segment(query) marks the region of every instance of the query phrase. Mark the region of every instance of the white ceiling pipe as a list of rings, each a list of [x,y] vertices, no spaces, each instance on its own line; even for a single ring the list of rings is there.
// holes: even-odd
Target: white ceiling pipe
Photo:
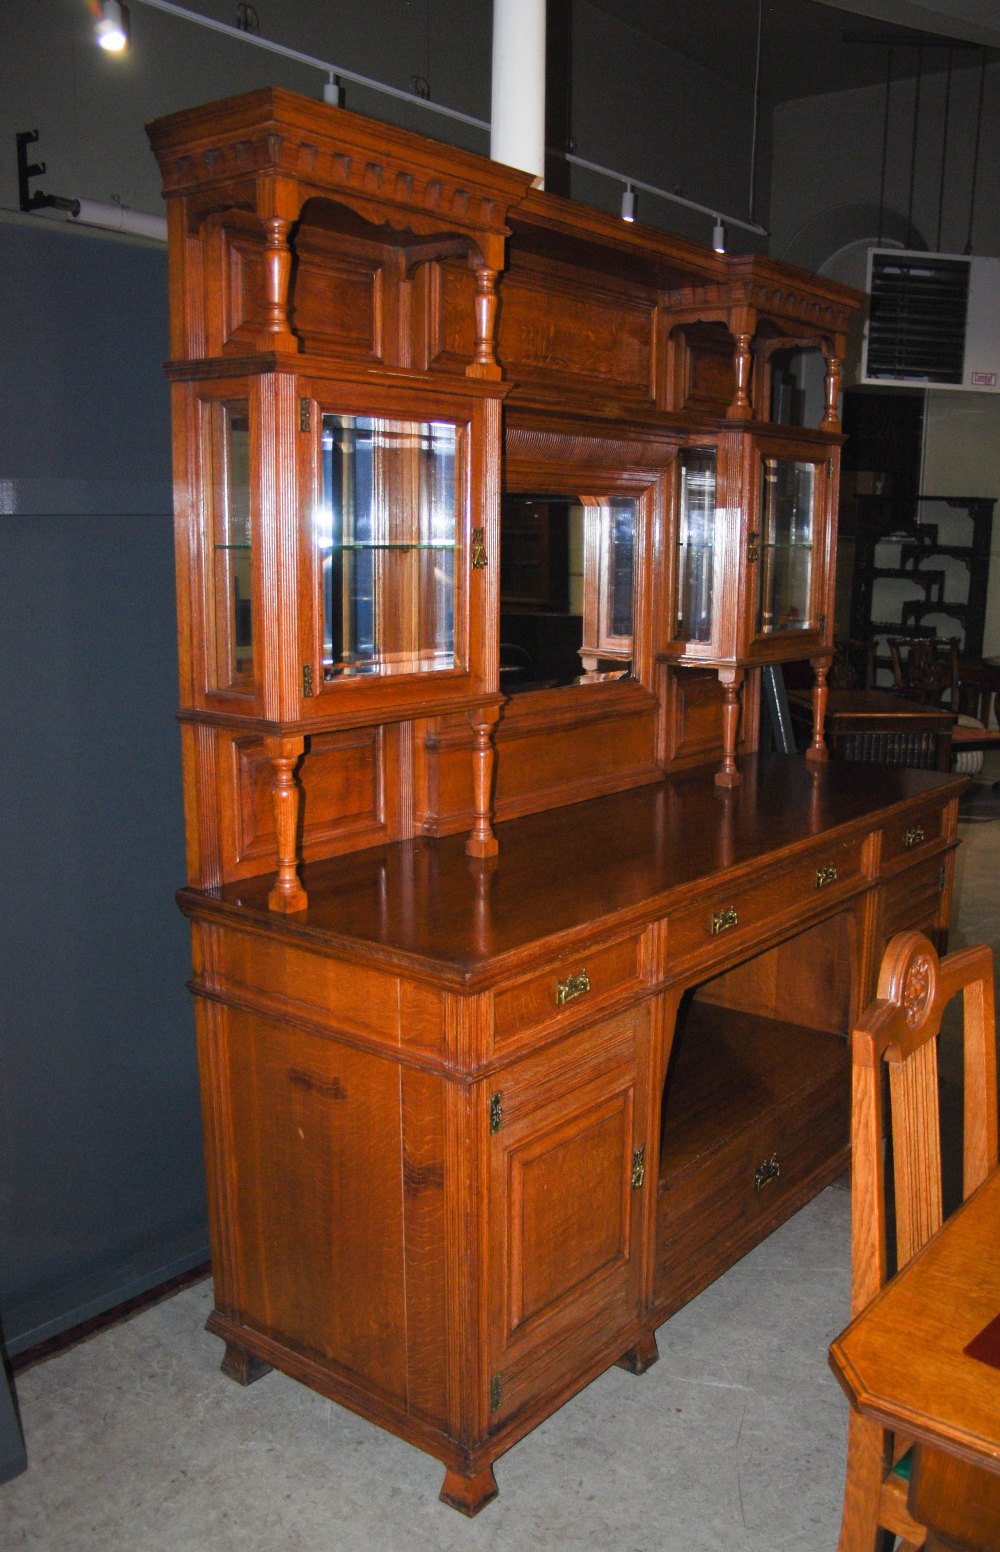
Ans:
[[[113,203],[106,203],[85,199],[76,199],[70,207],[68,213],[72,221],[165,243],[167,239],[167,223],[166,218],[130,209]]]
[[[494,0],[493,17],[491,158],[531,174],[539,188],[544,185],[545,135],[545,86],[546,0]]]

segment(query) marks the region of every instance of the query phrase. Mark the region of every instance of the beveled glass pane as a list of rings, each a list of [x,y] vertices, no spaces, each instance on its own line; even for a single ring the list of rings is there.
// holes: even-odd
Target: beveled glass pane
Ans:
[[[815,463],[766,456],[762,461],[761,527],[757,627],[758,634],[814,629],[810,613],[813,552],[816,472]]]
[[[676,633],[679,640],[706,642],[712,639],[716,495],[716,453],[714,449],[686,449],[680,453],[680,488],[678,534],[678,575]]]
[[[615,638],[631,637],[633,628],[635,501],[631,498],[616,498],[610,503],[609,550],[610,635]]]
[[[253,670],[253,649],[251,603],[251,558],[252,524],[250,505],[249,444],[248,406],[244,400],[208,405],[207,453],[212,467],[211,496],[212,583],[213,587],[215,688],[228,688],[248,680]]]
[[[458,433],[453,423],[396,421],[327,413],[322,416],[322,503],[316,517],[315,538],[322,561],[324,680],[353,675],[414,673],[455,667],[455,558],[458,510]]]

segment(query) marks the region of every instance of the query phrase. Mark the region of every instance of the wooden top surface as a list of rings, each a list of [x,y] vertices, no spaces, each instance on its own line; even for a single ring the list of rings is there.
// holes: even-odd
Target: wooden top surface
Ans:
[[[954,721],[954,714],[947,709],[905,699],[888,690],[870,689],[831,689],[828,693],[826,709],[827,718],[842,716],[854,718],[870,717],[881,721],[888,715],[904,718],[917,718],[932,719],[943,724]],[[801,707],[811,709],[811,691],[790,691],[789,700]]]
[[[995,1169],[982,1187],[953,1215],[927,1245],[831,1345],[831,1363],[848,1394],[862,1412],[891,1429],[897,1427],[968,1461],[1000,1472],[1000,1369],[963,1351],[1000,1313],[1000,1169]]]
[[[210,890],[182,889],[177,898],[185,913],[266,924],[270,931],[323,942],[384,963],[409,964],[463,984],[489,979],[501,960],[542,939],[649,920],[705,890],[733,887],[754,877],[762,860],[792,859],[804,844],[847,826],[873,825],[922,797],[958,798],[967,780],[925,771],[833,762],[817,769],[798,757],[771,756],[745,761],[743,785],[730,791],[714,786],[714,765],[618,794],[498,824],[499,859],[482,864],[465,857],[465,835],[416,839],[306,866],[301,874],[310,898],[307,910],[285,917],[267,910],[271,874]]]

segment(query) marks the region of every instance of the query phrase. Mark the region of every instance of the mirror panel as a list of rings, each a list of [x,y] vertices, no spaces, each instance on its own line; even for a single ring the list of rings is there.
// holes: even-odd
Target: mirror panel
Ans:
[[[505,495],[501,517],[500,620],[500,689],[508,694],[628,676],[632,668],[637,507],[636,498],[534,493]]]

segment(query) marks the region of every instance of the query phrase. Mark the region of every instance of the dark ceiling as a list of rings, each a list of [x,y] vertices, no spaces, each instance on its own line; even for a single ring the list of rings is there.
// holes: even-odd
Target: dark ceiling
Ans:
[[[889,51],[893,46],[892,79],[947,70],[950,51],[954,70],[979,65],[982,49],[956,40],[949,52],[949,39],[879,21],[812,0],[731,0],[594,0],[599,7],[666,46],[752,93],[757,61],[758,19],[761,15],[760,88],[762,100],[774,103],[886,81]]]

